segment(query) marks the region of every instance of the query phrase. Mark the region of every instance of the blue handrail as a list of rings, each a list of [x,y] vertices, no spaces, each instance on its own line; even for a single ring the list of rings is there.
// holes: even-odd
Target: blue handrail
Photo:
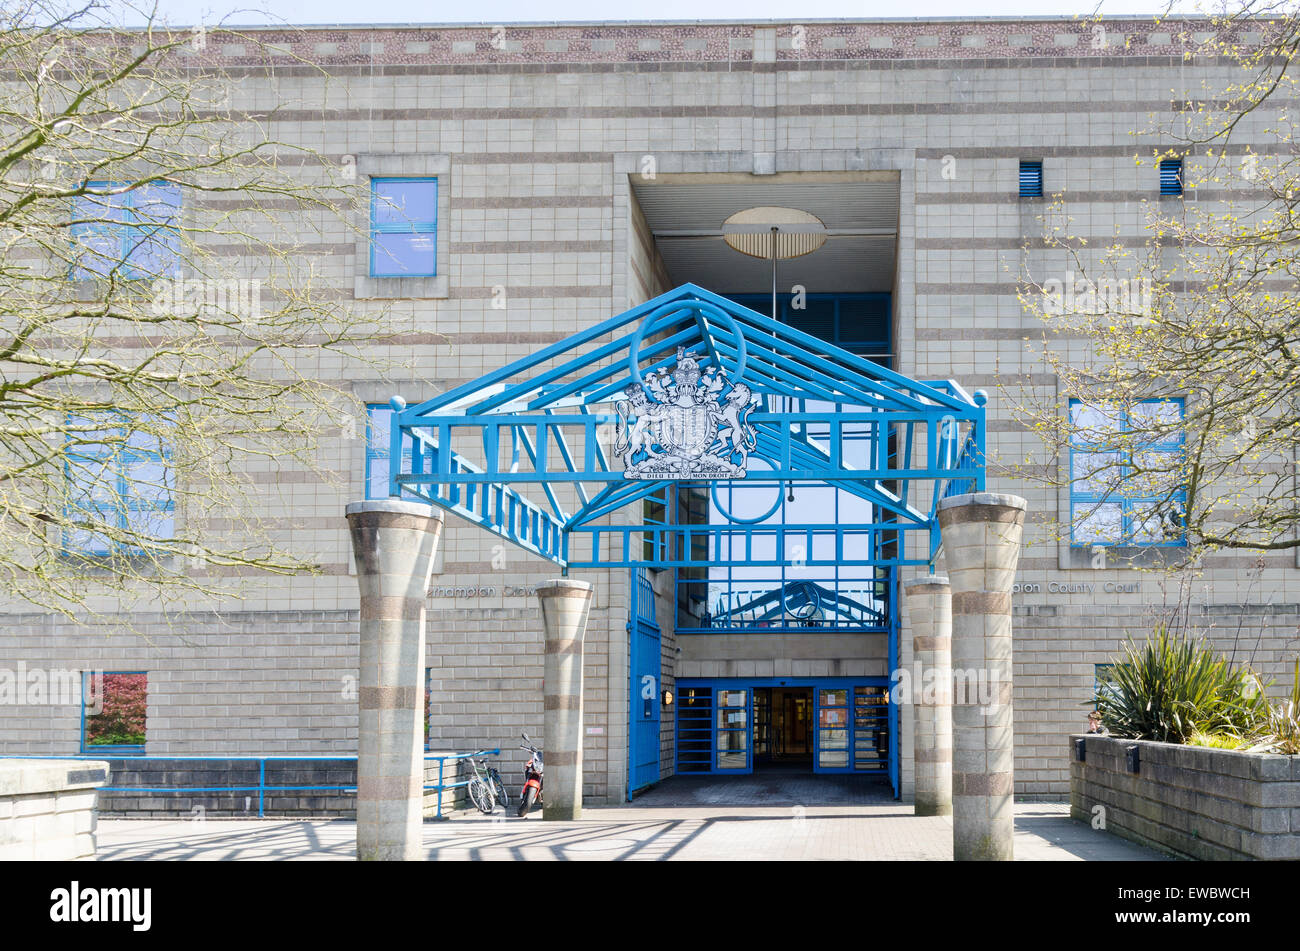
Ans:
[[[46,755],[0,754],[1,759],[75,760],[84,761],[88,759],[118,760],[134,762],[140,761],[177,760],[218,762],[234,760],[259,763],[259,780],[257,786],[211,786],[197,787],[151,786],[101,787],[102,792],[163,792],[188,793],[258,792],[258,818],[264,818],[265,794],[269,792],[312,791],[356,792],[356,785],[284,786],[267,786],[265,780],[265,763],[273,761],[356,762],[356,755],[304,754],[200,756],[190,755],[98,755],[93,754],[71,755]],[[425,792],[438,791],[436,818],[442,818],[442,791],[468,785],[470,779],[448,784],[443,782],[446,761],[500,755],[500,748],[445,754],[425,754],[424,761],[439,761],[438,784],[422,786]]]

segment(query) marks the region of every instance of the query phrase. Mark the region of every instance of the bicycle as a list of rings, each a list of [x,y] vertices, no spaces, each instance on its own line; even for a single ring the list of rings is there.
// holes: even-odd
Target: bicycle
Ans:
[[[470,799],[478,810],[485,814],[492,814],[498,802],[505,808],[509,805],[509,797],[499,773],[496,767],[489,765],[485,759],[476,759],[469,757],[474,774],[467,784],[467,791]]]

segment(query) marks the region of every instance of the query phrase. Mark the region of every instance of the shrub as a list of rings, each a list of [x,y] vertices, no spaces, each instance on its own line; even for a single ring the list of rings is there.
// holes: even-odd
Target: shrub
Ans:
[[[1188,737],[1187,745],[1221,749],[1244,749],[1251,746],[1251,741],[1238,735],[1226,733],[1210,734],[1195,732]]]
[[[145,740],[147,703],[147,674],[103,674],[102,685],[102,709],[100,713],[86,717],[86,745],[144,744]]]
[[[1130,641],[1124,647],[1124,657],[1106,670],[1095,704],[1105,725],[1115,736],[1186,744],[1193,734],[1249,736],[1267,718],[1269,710],[1263,686],[1247,667],[1235,667],[1203,642],[1195,643],[1172,635],[1161,625],[1146,644],[1138,645]]]
[[[1256,738],[1260,741],[1253,750],[1295,755],[1300,754],[1300,656],[1295,663],[1291,696],[1275,706],[1269,707],[1265,720],[1259,726]]]

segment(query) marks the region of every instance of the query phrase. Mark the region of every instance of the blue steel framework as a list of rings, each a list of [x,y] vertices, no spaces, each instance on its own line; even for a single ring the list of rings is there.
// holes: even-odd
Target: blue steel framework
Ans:
[[[389,497],[414,497],[453,513],[564,569],[635,568],[783,567],[796,562],[804,569],[868,566],[878,569],[887,594],[889,669],[898,667],[897,568],[932,565],[941,545],[935,507],[943,496],[984,489],[985,394],[969,394],[953,380],[920,382],[694,285],[688,284],[416,406],[394,396],[390,438]],[[616,419],[615,404],[650,372],[671,369],[682,351],[723,372],[732,384],[743,381],[761,401],[749,418],[756,432],[755,476],[787,487],[831,486],[868,502],[869,521],[767,525],[758,521],[682,519],[682,491],[709,493],[713,482],[628,480],[606,448]],[[921,507],[913,482],[930,483],[928,507]],[[906,534],[920,535],[920,552],[909,556]],[[890,774],[898,792],[897,751],[891,750]],[[897,736],[897,710],[890,705],[890,736]]]
[[[628,621],[629,649],[629,794],[659,781],[662,673],[661,632],[655,619],[654,591],[644,569],[632,571],[632,602]]]
[[[394,397],[389,458],[403,460],[390,471],[390,497],[412,496],[456,514],[564,568],[782,566],[795,559],[786,539],[799,540],[805,566],[865,565],[883,567],[931,565],[940,545],[935,506],[942,495],[984,488],[985,398],[978,391],[973,397],[954,381],[917,382],[689,283],[521,360],[415,406]],[[752,457],[768,465],[761,477],[789,485],[832,485],[869,501],[880,515],[869,523],[783,525],[681,523],[668,504],[665,522],[611,523],[613,513],[702,483],[627,480],[604,448],[615,420],[614,405],[645,373],[673,366],[679,348],[749,386],[762,402],[750,418],[758,438]],[[886,542],[903,532],[929,533],[925,554],[908,558],[905,545]],[[875,445],[865,466],[846,463],[844,445],[867,438]],[[913,505],[912,482],[934,484],[928,512]],[[834,540],[831,546],[801,544],[817,536]],[[525,487],[539,489],[544,498],[525,496]]]

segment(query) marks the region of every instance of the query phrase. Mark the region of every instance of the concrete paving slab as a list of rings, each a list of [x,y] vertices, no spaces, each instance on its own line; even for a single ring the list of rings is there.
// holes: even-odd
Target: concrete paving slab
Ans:
[[[546,822],[538,813],[521,820],[500,810],[492,816],[466,811],[423,824],[423,844],[429,860],[706,861],[803,860],[951,861],[953,828],[949,817],[915,817],[909,804],[894,801],[887,788],[860,777],[786,777],[782,779],[676,777],[626,805],[586,808],[582,820]],[[99,860],[354,860],[355,823],[341,820],[147,820],[109,819],[98,822]],[[1167,857],[1071,819],[1068,804],[1025,803],[1016,805],[1015,850],[1019,861],[1163,861]]]

